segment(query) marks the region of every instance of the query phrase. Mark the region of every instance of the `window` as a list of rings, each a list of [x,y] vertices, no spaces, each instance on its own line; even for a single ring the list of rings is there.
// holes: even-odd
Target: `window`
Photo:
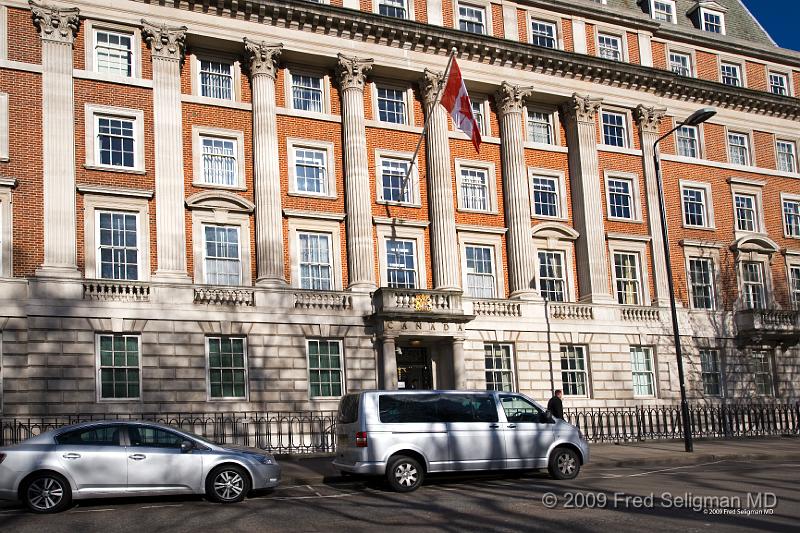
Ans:
[[[789,287],[793,308],[800,311],[800,265],[793,265],[789,267]]]
[[[567,300],[565,264],[564,253],[559,251],[543,250],[538,252],[540,293],[543,298],[549,301],[558,302],[563,302]]]
[[[408,179],[404,179],[408,173],[409,161],[398,159],[382,157],[380,161],[382,190],[381,200],[386,202],[405,203],[412,203],[415,196],[413,189],[414,183],[409,173]]]
[[[598,48],[600,57],[616,61],[620,61],[623,59],[622,54],[622,41],[620,36],[598,33]]]
[[[139,280],[138,216],[136,213],[96,211],[99,237],[97,241],[99,243],[97,257],[98,262],[97,271],[101,279],[128,280]]]
[[[112,335],[98,335],[99,360],[98,364],[99,380],[99,399],[139,399],[141,384],[139,335]]]
[[[616,178],[607,179],[609,217],[618,219],[633,220],[635,216],[632,191],[632,181],[628,179]]]
[[[389,288],[403,288],[410,289],[417,288],[417,281],[415,241],[409,240],[402,240],[386,239],[386,246],[387,279]]]
[[[95,41],[94,46],[94,65],[97,72],[128,77],[132,76],[133,62],[133,36],[129,34],[104,30],[94,30]]]
[[[751,165],[750,154],[749,137],[745,134],[737,133],[728,133],[729,155],[730,161],[732,164],[743,165]]]
[[[683,199],[684,223],[687,226],[700,227],[707,227],[709,222],[707,212],[706,189],[702,188],[688,187],[681,187]]]
[[[475,97],[470,99],[473,116],[478,124],[478,128],[482,136],[486,136],[490,135],[489,124],[485,112],[485,106],[486,100]]]
[[[689,276],[692,307],[696,309],[702,309],[711,310],[715,308],[714,287],[714,268],[713,261],[709,258],[689,258]]]
[[[523,397],[514,395],[500,395],[500,401],[508,423],[547,423],[547,418],[544,412],[538,407]]]
[[[532,142],[546,144],[554,144],[552,117],[550,113],[535,111],[528,108],[527,119],[527,124],[528,140]]]
[[[121,426],[103,426],[99,427],[95,426],[71,431],[58,435],[55,439],[58,444],[63,445],[102,446],[120,446],[120,438],[119,440]]]
[[[408,12],[406,4],[406,0],[380,0],[379,5],[379,14],[386,16],[404,19],[408,18]]]
[[[756,390],[757,394],[763,396],[774,396],[772,365],[771,358],[768,351],[764,350],[758,350],[753,352],[753,365]]]
[[[487,390],[510,392],[514,391],[514,383],[512,361],[512,346],[507,344],[491,343],[485,343],[484,347],[486,386]]]
[[[215,137],[201,137],[203,174],[203,184],[234,186],[239,185],[237,157],[237,140]]]
[[[689,77],[692,75],[691,62],[691,57],[689,54],[670,51],[669,56],[670,70],[674,73],[683,76]]]
[[[606,146],[628,147],[627,123],[626,116],[620,113],[607,112],[603,111],[602,116],[603,142]]]
[[[679,156],[694,158],[698,158],[700,153],[699,148],[699,139],[698,128],[695,126],[681,126],[676,133],[677,143],[677,151]]]
[[[742,86],[741,66],[737,64],[725,63],[721,63],[721,76],[723,84],[737,87]]]
[[[98,163],[103,166],[125,168],[134,168],[136,164],[135,149],[134,120],[122,118],[105,116],[96,116],[97,124],[97,137]]]
[[[558,179],[553,177],[541,176],[532,176],[533,202],[533,207],[535,216],[548,217],[561,217],[559,193],[560,188]]]
[[[778,171],[793,173],[797,172],[795,143],[790,141],[779,141],[776,142],[777,161]]]
[[[467,280],[466,295],[476,298],[492,298],[496,297],[496,288],[497,284],[494,270],[493,251],[491,246],[487,246],[465,245]]]
[[[296,146],[293,151],[294,153],[295,183],[296,191],[298,192],[316,195],[328,195],[327,158],[327,154],[326,150],[302,147]]]
[[[718,351],[713,349],[700,349],[701,370],[701,374],[703,386],[703,394],[709,396],[722,396],[722,391],[721,368]]]
[[[294,109],[306,111],[319,112],[323,112],[323,78],[319,76],[292,74],[292,104]]]
[[[704,31],[721,34],[725,34],[723,15],[718,12],[702,9],[701,11],[702,19],[701,17],[702,28]]]
[[[308,340],[307,345],[309,365],[309,379],[310,389],[309,394],[311,398],[322,397],[339,397],[343,394],[342,345],[341,341],[320,339],[321,340]]]
[[[771,72],[769,74],[769,81],[770,91],[774,94],[786,96],[789,94],[788,87],[789,87],[788,78],[786,74]]]
[[[585,348],[581,346],[569,345],[561,345],[560,350],[561,372],[563,394],[567,396],[588,396],[588,380]]]
[[[755,261],[745,261],[741,263],[743,298],[743,304],[746,309],[766,309],[765,284],[763,263]]]
[[[786,236],[800,238],[800,199],[783,199],[783,208],[785,228]]]
[[[331,238],[329,234],[321,233],[312,233],[298,232],[300,255],[299,265],[300,271],[300,285],[302,289],[331,290],[333,283],[333,275],[331,245]]]
[[[557,32],[555,24],[551,22],[547,22],[539,20],[533,19],[531,21],[531,44],[542,47],[555,49],[557,46]]]
[[[630,346],[633,383],[633,391],[635,397],[651,397],[655,396],[655,378],[653,354],[652,348],[639,346]]]
[[[462,209],[478,211],[489,211],[491,207],[489,199],[490,190],[488,173],[486,169],[466,167],[460,167]]]
[[[204,225],[205,253],[205,279],[203,283],[219,285],[240,285],[242,280],[239,238],[239,226]]]
[[[148,426],[136,425],[128,425],[128,432],[129,438],[132,447],[165,448],[171,448],[176,449],[180,448],[183,441],[186,440],[183,436],[160,428]]]
[[[247,387],[247,368],[245,356],[245,338],[221,336],[223,337],[207,337],[209,398],[214,399],[246,399]]]
[[[379,120],[385,122],[397,124],[407,124],[406,111],[406,91],[402,89],[389,88],[385,87],[377,87]]]
[[[486,34],[486,13],[485,8],[473,5],[458,3],[458,22],[460,30],[477,34]]]
[[[734,200],[735,204],[735,211],[737,230],[741,231],[756,232],[758,227],[757,223],[756,198],[754,195],[746,194],[735,194]]]
[[[200,92],[201,96],[219,99],[230,100],[233,98],[233,64],[226,62],[199,59],[200,73]]]
[[[618,303],[622,305],[640,305],[642,300],[641,291],[639,260],[638,255],[634,253],[614,252],[614,264],[615,280],[617,299]]]
[[[651,12],[653,19],[672,23],[676,23],[675,14],[675,4],[674,0],[652,0],[652,10]]]

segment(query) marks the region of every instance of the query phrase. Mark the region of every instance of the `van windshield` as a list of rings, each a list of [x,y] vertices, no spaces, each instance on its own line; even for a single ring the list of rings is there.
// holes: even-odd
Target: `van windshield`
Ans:
[[[348,424],[356,422],[358,418],[359,404],[360,394],[347,394],[341,399],[339,408],[338,421],[344,424]]]

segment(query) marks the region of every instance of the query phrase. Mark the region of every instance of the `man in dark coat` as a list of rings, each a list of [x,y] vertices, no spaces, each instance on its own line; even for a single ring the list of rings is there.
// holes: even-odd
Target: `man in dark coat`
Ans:
[[[555,390],[554,395],[549,401],[547,406],[547,410],[551,413],[554,418],[563,419],[563,406],[561,398],[562,398],[562,390]]]

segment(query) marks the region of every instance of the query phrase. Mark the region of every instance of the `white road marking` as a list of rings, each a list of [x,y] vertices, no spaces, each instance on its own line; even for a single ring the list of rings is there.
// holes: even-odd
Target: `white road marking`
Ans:
[[[309,491],[313,492],[316,496],[321,497],[323,496],[319,493],[319,492],[312,488],[313,487],[309,485],[305,485],[305,486]]]
[[[162,505],[157,505],[143,506],[139,508],[141,509],[153,509],[157,508],[176,507],[182,507],[182,504],[166,504]]]
[[[342,494],[331,495],[319,496],[308,496],[282,497],[278,497],[268,498],[271,500],[301,500],[308,499],[331,498],[340,498],[344,497],[357,495],[359,493],[344,493]]]
[[[27,514],[26,511],[22,510],[7,510],[3,511],[0,511],[0,514]]]
[[[706,466],[721,463],[726,461],[721,459],[720,461],[682,466],[663,469],[632,474],[625,475],[622,477],[638,477],[658,473],[677,470],[682,469],[690,468],[694,468],[702,466]]]
[[[106,509],[96,509],[76,510],[72,511],[72,513],[81,513],[98,512],[102,512],[113,511],[117,509],[108,508]]]

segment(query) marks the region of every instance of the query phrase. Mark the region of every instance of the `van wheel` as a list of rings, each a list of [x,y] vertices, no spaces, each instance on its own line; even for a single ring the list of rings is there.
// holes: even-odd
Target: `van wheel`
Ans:
[[[552,453],[549,460],[548,470],[551,476],[556,479],[563,480],[574,479],[578,474],[580,470],[580,460],[578,456],[572,449],[564,447],[558,447]]]
[[[387,477],[390,487],[397,492],[410,492],[416,490],[422,484],[424,477],[424,470],[418,461],[410,457],[404,456],[397,456],[390,461],[387,470]]]

